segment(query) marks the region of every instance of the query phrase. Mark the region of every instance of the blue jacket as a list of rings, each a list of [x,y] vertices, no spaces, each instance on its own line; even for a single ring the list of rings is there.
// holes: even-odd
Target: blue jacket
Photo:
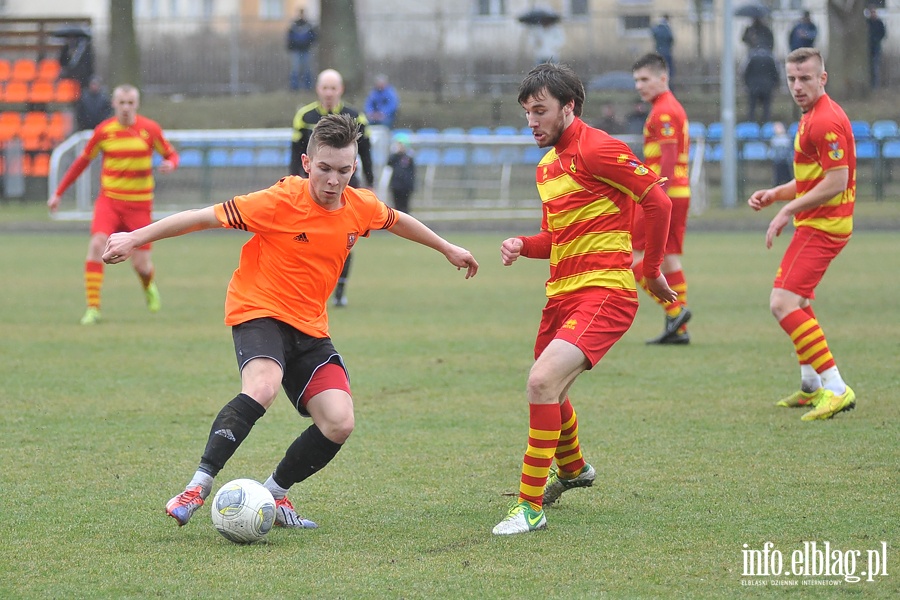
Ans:
[[[380,124],[388,127],[392,127],[400,104],[399,98],[393,86],[387,85],[384,89],[380,90],[376,88],[372,89],[364,104],[364,110],[370,124]]]

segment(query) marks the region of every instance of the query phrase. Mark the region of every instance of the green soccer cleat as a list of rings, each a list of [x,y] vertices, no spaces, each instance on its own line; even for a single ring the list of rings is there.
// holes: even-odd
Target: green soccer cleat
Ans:
[[[145,289],[145,296],[148,309],[150,312],[155,313],[159,311],[161,307],[161,301],[159,292],[155,282],[151,282]]]
[[[547,523],[543,509],[535,511],[529,502],[523,501],[519,501],[511,507],[506,517],[492,529],[493,535],[510,535],[534,531],[545,528]]]
[[[820,387],[812,392],[806,392],[799,390],[780,400],[776,404],[776,406],[794,408],[798,407],[815,406],[816,402],[824,392],[824,388]]]
[[[561,479],[558,475],[558,470],[552,471],[544,488],[543,497],[543,506],[549,506],[556,502],[564,491],[581,487],[591,487],[594,482],[596,474],[595,470],[591,465],[586,463],[577,476],[570,479]]]
[[[80,322],[81,325],[94,325],[100,322],[101,318],[101,314],[99,308],[93,307],[88,307]]]
[[[842,395],[835,394],[832,390],[825,389],[815,404],[814,408],[800,417],[802,421],[822,420],[829,419],[838,413],[851,410],[855,408],[856,400],[855,392],[847,385],[845,391]]]

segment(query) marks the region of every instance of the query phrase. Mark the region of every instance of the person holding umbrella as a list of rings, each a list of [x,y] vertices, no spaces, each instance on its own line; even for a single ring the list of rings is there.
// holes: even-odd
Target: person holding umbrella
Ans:
[[[534,50],[535,64],[539,64],[559,61],[561,49],[565,43],[565,34],[560,24],[561,18],[559,14],[545,8],[536,8],[522,14],[518,18],[519,22],[529,27],[531,38],[531,44]]]
[[[65,45],[61,48],[58,60],[61,67],[59,79],[72,79],[78,81],[82,89],[88,88],[95,69],[91,33],[86,29],[79,27],[66,27],[56,31],[53,35],[65,39]]]

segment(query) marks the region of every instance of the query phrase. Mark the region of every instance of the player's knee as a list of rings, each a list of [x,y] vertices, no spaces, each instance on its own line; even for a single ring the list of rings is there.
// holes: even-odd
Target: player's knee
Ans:
[[[323,423],[317,424],[325,437],[334,442],[342,445],[349,438],[355,427],[355,418],[352,411],[347,412],[349,413],[342,414]]]
[[[257,381],[247,382],[243,387],[242,392],[249,396],[266,409],[274,402],[278,392],[278,385],[265,380],[255,380]]]
[[[558,395],[559,382],[548,374],[539,370],[533,369],[528,378],[526,389],[529,403],[551,403]]]

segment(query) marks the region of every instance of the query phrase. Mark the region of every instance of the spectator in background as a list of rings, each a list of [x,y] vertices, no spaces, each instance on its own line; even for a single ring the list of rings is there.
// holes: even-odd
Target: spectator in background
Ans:
[[[623,133],[623,125],[616,113],[615,106],[611,103],[607,103],[603,106],[602,113],[602,118],[596,125],[597,128],[611,134],[618,134]]]
[[[287,48],[291,55],[292,63],[290,78],[290,89],[296,91],[300,89],[309,90],[313,89],[313,82],[311,64],[311,51],[314,44],[317,40],[317,30],[305,17],[304,11],[301,7],[298,11],[297,19],[293,22],[288,30],[286,40]]]
[[[761,113],[757,122],[761,124],[770,120],[772,100],[774,92],[780,81],[780,77],[777,64],[771,52],[762,48],[757,48],[751,51],[744,73],[744,81],[748,94],[748,106],[747,121],[753,121],[759,105]]]
[[[774,49],[774,36],[770,27],[759,17],[755,17],[750,25],[743,31],[742,41],[746,44],[748,51],[752,51],[756,49],[762,49],[766,50],[771,54]]]
[[[404,134],[396,134],[394,138],[394,152],[388,157],[387,165],[392,168],[389,186],[392,194],[394,208],[405,213],[409,213],[409,200],[415,188],[416,170],[415,162],[409,151],[409,137]]]
[[[370,189],[374,186],[374,170],[368,128],[368,121],[365,114],[343,103],[344,84],[341,74],[333,69],[327,69],[318,74],[316,85],[317,100],[300,108],[295,115],[292,124],[291,160],[289,167],[289,174],[308,178],[308,173],[303,163],[302,156],[309,153],[308,146],[314,128],[321,118],[329,114],[348,114],[358,122],[360,135],[357,145],[366,187]],[[352,258],[349,252],[334,292],[333,304],[338,307],[347,306],[347,299],[345,289],[349,276]],[[362,187],[356,168],[348,184],[354,188]]]
[[[392,129],[400,104],[399,97],[394,87],[389,84],[387,75],[380,74],[376,76],[374,85],[365,102],[364,108],[369,124],[376,125],[383,125]]]
[[[672,80],[675,70],[672,54],[672,50],[674,43],[674,37],[669,23],[670,17],[668,14],[663,14],[660,20],[651,30],[655,45],[656,52],[663,57],[668,67],[669,75],[669,87],[672,88]]]
[[[642,135],[645,122],[649,113],[649,108],[642,102],[637,102],[634,106],[633,110],[628,114],[625,133],[633,135]]]
[[[882,43],[886,35],[886,27],[883,21],[879,17],[875,6],[871,5],[867,11],[868,39],[868,50],[870,65],[870,84],[873,89],[880,87]]]
[[[793,141],[787,132],[783,123],[779,121],[773,122],[773,135],[770,141],[770,146],[773,165],[773,186],[777,187],[792,180],[793,178]]]
[[[79,33],[73,31],[65,35],[65,45],[61,48],[58,60],[61,68],[59,78],[77,80],[83,90],[87,88],[94,73],[94,55],[91,36],[86,30]]]
[[[560,53],[562,48],[565,43],[565,33],[559,22],[548,22],[534,26],[528,28],[531,33],[531,45],[534,51],[535,64],[552,63],[558,63],[560,59]]]
[[[103,121],[114,115],[110,97],[103,87],[101,78],[95,75],[91,78],[87,87],[82,90],[80,97],[76,104],[76,124],[78,130],[92,130]]]
[[[817,27],[811,20],[811,16],[809,10],[804,10],[801,17],[791,30],[789,36],[788,42],[790,51],[803,47],[814,47],[817,36]]]

